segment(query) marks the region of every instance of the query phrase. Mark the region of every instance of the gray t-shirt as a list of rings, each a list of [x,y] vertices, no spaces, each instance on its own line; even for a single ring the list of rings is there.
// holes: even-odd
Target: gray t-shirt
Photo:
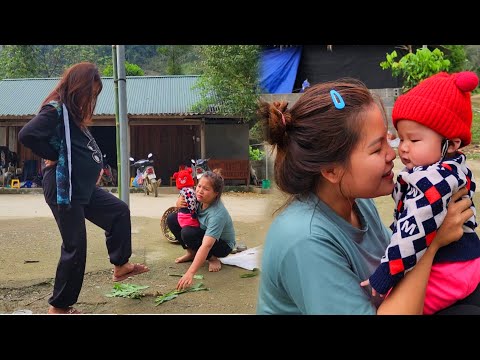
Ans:
[[[200,227],[205,230],[206,230],[205,235],[215,238],[216,240],[221,239],[225,241],[232,249],[235,247],[235,232],[230,215],[224,205],[221,201],[217,201],[215,204],[211,205],[203,211],[199,205],[198,212],[198,219],[200,223]]]
[[[390,232],[382,223],[372,199],[357,199],[356,204],[363,229],[356,228],[335,213],[315,195],[311,194],[306,201],[294,201],[274,219],[269,229],[264,248],[261,267],[262,271],[257,306],[257,314],[375,314],[379,303],[370,296],[370,287],[362,288],[359,283],[368,278],[378,265],[390,238]]]

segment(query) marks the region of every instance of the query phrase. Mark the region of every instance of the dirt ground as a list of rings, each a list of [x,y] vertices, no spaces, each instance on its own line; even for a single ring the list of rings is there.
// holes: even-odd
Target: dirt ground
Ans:
[[[159,222],[162,213],[175,202],[177,194],[160,194],[158,198],[148,197],[143,194],[130,194],[130,205],[132,216],[132,238],[133,254],[130,261],[145,263],[150,267],[150,272],[127,279],[124,283],[150,286],[145,291],[146,296],[140,299],[114,298],[105,296],[113,290],[111,269],[104,241],[103,231],[87,221],[88,243],[86,273],[82,290],[76,307],[84,312],[92,314],[254,314],[259,276],[243,278],[239,276],[251,272],[242,268],[225,265],[219,273],[209,273],[206,263],[197,274],[204,275],[204,279],[195,282],[202,282],[210,290],[182,294],[170,301],[155,306],[155,297],[173,290],[179,278],[168,274],[182,274],[191,263],[175,264],[173,260],[184,252],[181,246],[168,242],[161,233]],[[35,314],[45,314],[48,308],[47,301],[52,292],[54,275],[60,252],[61,238],[49,209],[45,204],[41,194],[24,194],[12,195],[0,194],[0,209],[2,209],[0,243],[0,313],[10,314],[19,309],[31,310]],[[222,198],[233,219],[238,242],[246,244],[249,248],[261,245],[272,217],[268,209],[272,195],[251,193],[226,193]]]

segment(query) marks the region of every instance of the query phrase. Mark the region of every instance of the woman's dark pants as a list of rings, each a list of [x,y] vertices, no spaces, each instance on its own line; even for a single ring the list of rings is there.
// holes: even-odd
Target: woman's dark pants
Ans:
[[[86,219],[105,230],[107,249],[111,263],[119,266],[127,263],[132,253],[131,244],[131,229],[130,210],[126,204],[110,193],[97,187],[93,193],[89,204],[79,204],[74,201],[69,209],[59,210],[58,205],[49,205],[56,221],[62,237],[61,256],[57,268],[53,293],[48,301],[50,305],[59,308],[66,308],[76,303],[82,287],[86,263],[87,242],[85,220]]]
[[[174,235],[184,249],[189,248],[196,252],[202,244],[203,238],[205,234],[205,230],[203,230],[199,227],[195,227],[187,226],[182,229],[178,222],[177,213],[172,213],[167,218],[167,224],[170,230]],[[226,257],[232,250],[223,239],[218,239],[208,253],[207,260],[212,256],[219,257]]]

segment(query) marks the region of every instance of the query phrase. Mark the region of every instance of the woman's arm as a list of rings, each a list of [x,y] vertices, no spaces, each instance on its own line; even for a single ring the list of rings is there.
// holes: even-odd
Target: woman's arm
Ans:
[[[186,273],[182,277],[177,284],[177,291],[182,289],[187,288],[193,283],[193,277],[201,266],[202,266],[207,258],[209,252],[215,243],[216,239],[210,236],[205,235],[202,240],[202,244],[196,253],[193,261]]]
[[[402,208],[395,211],[395,228],[380,264],[369,278],[369,282],[374,292],[384,295],[392,288],[410,271],[416,266],[416,262],[408,261],[409,258],[420,258],[438,229],[434,227],[422,226],[424,222],[435,220],[438,224],[442,224],[447,212],[447,207],[452,195],[467,183],[465,175],[454,166],[439,166],[435,164],[422,171],[415,171],[411,173],[404,171],[400,174],[405,184],[400,187],[398,182],[393,194],[396,204],[402,204]],[[438,179],[439,177],[444,179],[442,183],[442,197],[432,205],[428,205],[431,201],[430,187],[425,185],[425,179]],[[412,193],[416,195],[409,196],[404,193]],[[441,202],[441,207],[437,204]],[[400,190],[404,185],[404,189]]]
[[[176,205],[174,205],[178,208],[182,208],[187,207],[187,204],[184,198],[185,197],[181,195],[177,198],[176,203]]]
[[[378,308],[377,314],[399,314],[420,315],[423,311],[425,293],[431,268],[435,255],[439,248],[460,239],[463,233],[463,224],[473,215],[473,211],[470,207],[472,203],[470,199],[458,200],[468,193],[467,188],[463,188],[453,195],[448,207],[447,215],[429,247],[419,261],[414,269],[407,273],[405,277],[396,285],[389,295]]]
[[[45,159],[54,160],[58,160],[58,152],[50,145],[49,141],[55,133],[56,126],[58,122],[58,114],[56,110],[53,106],[46,106],[41,109],[38,115],[28,122],[20,131],[18,137],[19,141],[25,146],[29,148],[37,155]]]

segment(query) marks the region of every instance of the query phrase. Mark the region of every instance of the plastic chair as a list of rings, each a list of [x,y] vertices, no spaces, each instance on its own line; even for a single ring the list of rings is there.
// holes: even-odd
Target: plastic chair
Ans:
[[[18,188],[19,190],[20,186],[20,180],[18,179],[12,179],[11,182],[11,188]]]

